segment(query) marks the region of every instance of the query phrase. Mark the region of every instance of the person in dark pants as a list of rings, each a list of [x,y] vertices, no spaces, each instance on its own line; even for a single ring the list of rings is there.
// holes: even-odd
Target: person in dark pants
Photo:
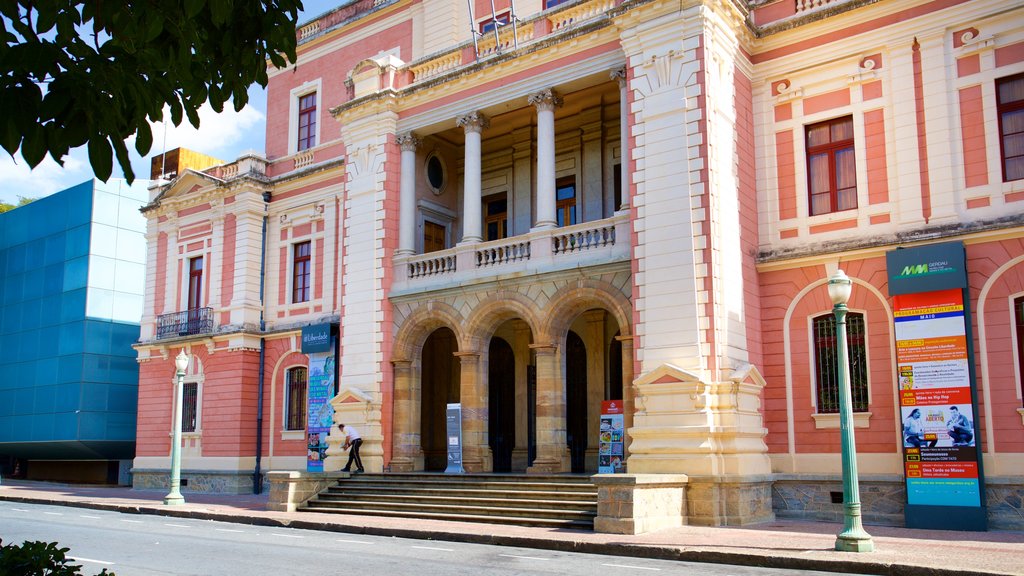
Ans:
[[[953,446],[970,446],[974,436],[972,423],[966,416],[960,413],[957,406],[951,406],[949,410],[949,416],[946,422],[949,437],[951,438]]]
[[[338,426],[345,436],[345,441],[344,448],[350,450],[348,462],[342,470],[344,472],[351,472],[353,461],[357,468],[354,473],[364,473],[364,468],[359,453],[359,449],[362,443],[361,436],[354,427],[339,423]]]

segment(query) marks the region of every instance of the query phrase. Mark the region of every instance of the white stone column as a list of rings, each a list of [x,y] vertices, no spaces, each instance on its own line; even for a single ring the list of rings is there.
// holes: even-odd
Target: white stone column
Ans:
[[[415,224],[416,202],[415,184],[416,168],[416,150],[421,141],[412,133],[407,133],[396,137],[401,150],[401,157],[399,243],[397,254],[402,255],[411,255],[415,253]]]
[[[476,111],[458,118],[456,122],[458,126],[463,127],[465,132],[464,161],[464,190],[463,231],[462,243],[474,243],[482,241],[481,174],[481,131],[489,126],[489,120],[483,113]]]
[[[557,226],[556,207],[555,164],[555,146],[554,109],[562,104],[562,100],[551,88],[528,96],[528,102],[537,107],[537,212],[535,224],[536,229],[553,228]]]
[[[629,140],[628,125],[628,85],[625,67],[611,72],[611,79],[617,80],[620,90],[620,159],[621,205],[613,208],[617,211],[629,208],[629,155],[628,144]]]

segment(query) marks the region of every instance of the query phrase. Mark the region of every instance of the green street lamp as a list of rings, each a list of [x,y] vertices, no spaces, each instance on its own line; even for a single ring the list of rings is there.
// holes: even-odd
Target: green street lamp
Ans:
[[[175,359],[176,375],[175,406],[173,421],[173,433],[171,451],[170,491],[164,499],[164,505],[180,505],[186,503],[180,492],[180,461],[181,427],[184,377],[189,364],[189,357],[182,349]]]
[[[837,328],[838,367],[837,367],[839,394],[843,488],[844,524],[843,530],[837,536],[834,550],[852,552],[871,552],[874,548],[871,536],[863,529],[861,510],[851,398],[851,386],[849,378],[846,321],[847,305],[852,289],[852,281],[842,270],[838,270],[828,279],[828,291],[832,302]]]

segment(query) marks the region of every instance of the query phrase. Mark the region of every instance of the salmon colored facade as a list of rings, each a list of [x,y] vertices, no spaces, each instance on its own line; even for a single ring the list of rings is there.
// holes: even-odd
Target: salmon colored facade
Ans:
[[[150,191],[147,300],[138,352],[141,370],[136,485],[160,485],[169,466],[172,364],[178,348],[192,354],[183,473],[195,489],[248,490],[268,470],[305,470],[308,447],[297,401],[305,392],[302,328],[335,325],[338,384],[333,419],[359,428],[368,471],[440,471],[446,466],[445,405],[460,402],[463,412],[463,463],[468,472],[591,473],[608,468],[631,477],[628,499],[681,502],[679,515],[637,503],[597,518],[597,530],[632,532],[680,524],[742,524],[780,518],[835,519],[842,509],[831,500],[840,487],[839,426],[830,371],[828,277],[842,268],[854,282],[849,308],[857,320],[855,425],[866,522],[903,523],[903,419],[899,407],[894,319],[886,252],[954,240],[965,244],[977,382],[977,441],[983,459],[990,526],[1021,529],[1024,458],[1024,344],[1024,164],[1016,109],[1024,110],[1024,10],[996,0],[669,2],[658,0],[529,0],[513,4],[440,0],[358,0],[300,26],[298,63],[269,73],[266,152],[202,171],[186,170]],[[601,401],[623,400],[626,425],[621,444],[610,454],[599,452]],[[340,437],[332,433],[322,462],[328,472],[344,464]]]

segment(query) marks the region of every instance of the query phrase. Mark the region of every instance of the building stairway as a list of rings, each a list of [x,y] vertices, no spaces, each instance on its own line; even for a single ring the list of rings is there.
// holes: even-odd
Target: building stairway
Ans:
[[[361,474],[340,480],[303,505],[299,510],[315,512],[434,519],[592,530],[597,510],[597,489],[587,475],[539,475],[475,474],[450,475],[425,473],[390,473],[386,474]]]

